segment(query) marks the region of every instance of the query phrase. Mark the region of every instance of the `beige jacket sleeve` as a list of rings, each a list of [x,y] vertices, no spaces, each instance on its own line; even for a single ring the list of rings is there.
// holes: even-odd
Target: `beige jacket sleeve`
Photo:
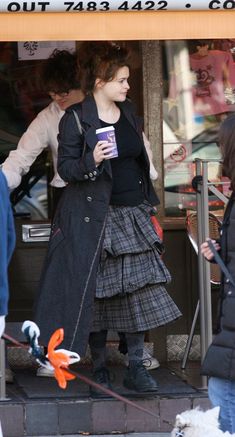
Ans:
[[[10,189],[14,189],[20,184],[22,176],[28,172],[31,166],[39,154],[48,146],[47,131],[47,120],[43,111],[37,115],[37,116],[31,123],[27,130],[22,136],[19,142],[16,150],[11,151],[8,157],[2,165],[2,170],[7,180],[8,186]]]

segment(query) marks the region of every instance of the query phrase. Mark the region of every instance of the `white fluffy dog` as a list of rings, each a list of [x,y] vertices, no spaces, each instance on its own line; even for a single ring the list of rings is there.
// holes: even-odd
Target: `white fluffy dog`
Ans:
[[[173,431],[171,433],[171,437],[228,437],[235,436],[235,434],[231,434],[228,432],[224,432],[219,429],[219,424],[218,420],[220,407],[216,407],[205,412],[197,408],[192,410],[189,410],[177,415]]]

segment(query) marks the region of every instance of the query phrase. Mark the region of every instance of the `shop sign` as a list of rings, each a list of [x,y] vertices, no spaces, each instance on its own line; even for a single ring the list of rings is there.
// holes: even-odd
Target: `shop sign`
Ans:
[[[105,1],[101,0],[95,1],[85,1],[47,0],[43,1],[16,0],[18,1],[1,0],[0,5],[0,12],[83,12],[102,12],[117,11],[121,12],[136,11],[183,11],[204,10],[208,11],[235,10],[235,0],[152,0],[113,0]]]
[[[184,144],[178,144],[164,143],[164,155],[165,173],[165,177],[168,182],[168,185],[186,184],[189,183],[192,178],[192,164],[190,158],[192,155],[192,143],[189,141]]]
[[[27,41],[23,42],[17,42],[18,50],[18,60],[29,60],[36,59],[38,60],[43,59],[47,59],[52,53],[55,49],[62,50],[67,50],[72,52],[75,51],[76,47],[75,41]]]

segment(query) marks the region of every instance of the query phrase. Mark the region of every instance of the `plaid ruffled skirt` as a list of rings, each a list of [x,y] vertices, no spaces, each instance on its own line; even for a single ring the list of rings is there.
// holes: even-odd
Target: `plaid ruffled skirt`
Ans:
[[[170,274],[160,256],[162,243],[155,231],[151,222],[150,217],[152,206],[147,203],[134,207],[126,207],[110,206],[108,214],[101,256],[97,276],[95,306],[94,312],[93,331],[98,331],[104,329],[123,332],[136,332],[148,330],[168,323],[180,317],[181,313],[165,289],[164,284],[170,282]]]

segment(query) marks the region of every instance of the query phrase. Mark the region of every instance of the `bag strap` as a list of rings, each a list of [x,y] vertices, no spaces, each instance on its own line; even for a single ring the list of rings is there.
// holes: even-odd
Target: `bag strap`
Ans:
[[[74,109],[73,112],[77,125],[79,133],[82,135],[84,134],[84,130],[82,126],[78,115],[76,111]],[[84,159],[84,157],[86,150],[86,146],[85,137],[84,140],[82,156]]]
[[[77,125],[78,129],[80,134],[83,134],[83,130],[80,120],[76,111],[74,109],[73,112]]]

